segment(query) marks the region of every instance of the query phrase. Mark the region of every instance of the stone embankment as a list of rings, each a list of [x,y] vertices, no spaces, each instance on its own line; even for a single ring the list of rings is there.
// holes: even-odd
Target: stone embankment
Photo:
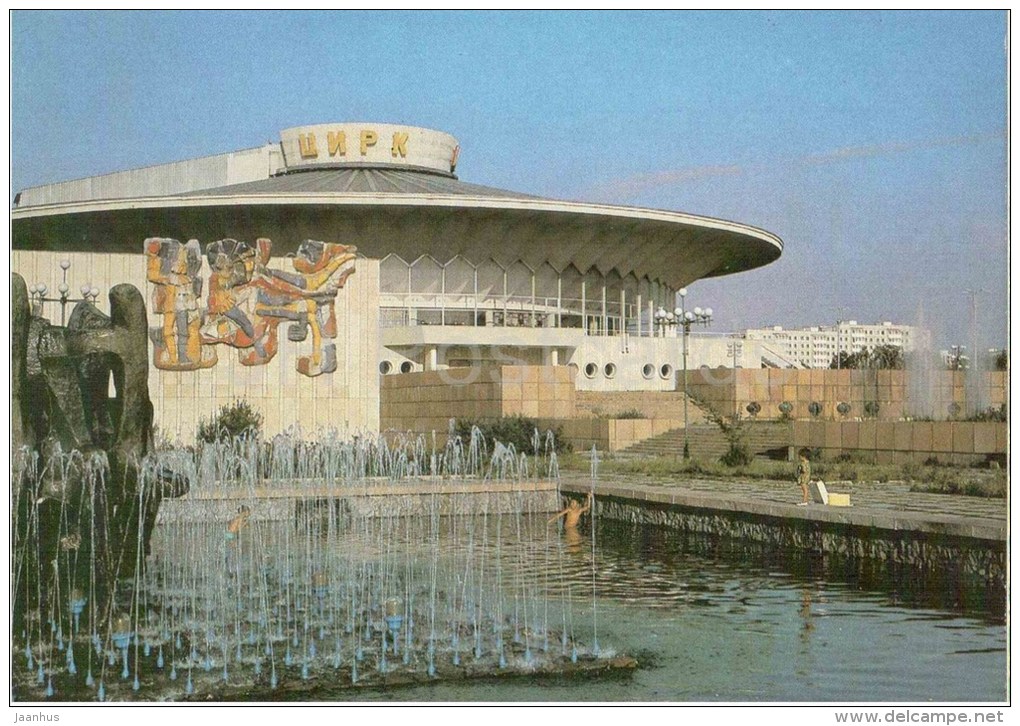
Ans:
[[[614,475],[614,483],[596,482],[596,517],[670,527],[678,530],[738,540],[781,551],[811,553],[887,571],[894,576],[915,575],[930,583],[987,590],[991,597],[1004,597],[1007,565],[1007,506],[1005,500],[910,492],[905,483],[864,484],[838,483],[829,485],[829,490],[851,494],[852,507],[798,506],[799,490],[792,482],[745,482],[718,480],[658,480]],[[563,493],[581,496],[591,490],[590,478],[572,475],[560,482]]]

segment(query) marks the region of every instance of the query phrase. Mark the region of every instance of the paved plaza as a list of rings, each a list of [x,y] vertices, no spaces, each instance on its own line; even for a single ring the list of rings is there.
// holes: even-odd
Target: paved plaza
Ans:
[[[688,478],[614,474],[609,481],[600,480],[596,484],[595,493],[625,499],[695,507],[702,509],[831,522],[899,530],[927,531],[1005,541],[1007,537],[1008,500],[968,496],[911,492],[907,482],[826,482],[829,492],[850,493],[852,507],[835,507],[813,504],[806,507],[797,507],[801,492],[792,478],[788,481]],[[566,492],[581,493],[590,490],[591,480],[587,475],[571,472],[562,476],[561,489]]]

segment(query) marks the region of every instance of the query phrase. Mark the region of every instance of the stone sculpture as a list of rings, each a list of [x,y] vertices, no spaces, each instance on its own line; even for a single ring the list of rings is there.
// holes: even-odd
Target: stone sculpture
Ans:
[[[90,302],[79,302],[64,328],[31,313],[25,280],[15,273],[12,277],[12,490],[15,564],[19,606],[51,611],[59,605],[49,599],[72,588],[91,593],[98,608],[114,606],[112,585],[119,578],[129,576],[142,561],[161,498],[183,494],[188,485],[166,483],[158,474],[143,476],[146,456],[152,447],[153,410],[148,391],[147,320],[141,293],[132,285],[117,285],[109,292],[110,316],[104,314]]]

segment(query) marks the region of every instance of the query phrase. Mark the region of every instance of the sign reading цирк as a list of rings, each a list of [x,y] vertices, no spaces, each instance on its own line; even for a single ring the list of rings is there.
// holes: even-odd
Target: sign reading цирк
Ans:
[[[386,165],[425,168],[449,174],[455,171],[460,148],[454,137],[438,131],[414,127],[369,123],[348,123],[344,124],[326,124],[289,128],[281,132],[281,144],[287,169],[345,165]]]

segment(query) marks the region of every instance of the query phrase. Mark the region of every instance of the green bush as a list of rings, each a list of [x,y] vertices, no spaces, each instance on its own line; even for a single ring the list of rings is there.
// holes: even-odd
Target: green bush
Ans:
[[[986,421],[999,422],[1004,422],[1008,420],[1008,412],[1006,404],[1004,402],[999,408],[991,407],[971,415],[964,420],[971,421],[982,422]]]
[[[921,465],[916,462],[908,462],[903,464],[901,468],[904,481],[913,481],[920,478],[922,476],[923,472]]]
[[[551,429],[542,429],[536,420],[521,415],[517,415],[492,421],[457,420],[455,433],[465,445],[469,445],[472,428],[476,425],[490,446],[494,440],[506,445],[513,445],[517,452],[534,456],[541,453],[545,453],[546,433],[551,430],[555,439],[555,449],[558,454],[570,450],[569,444],[563,437],[562,428],[558,426]],[[536,428],[540,432],[540,452],[534,452],[534,435]]]
[[[910,485],[910,491],[973,496],[991,498],[1006,498],[1008,494],[1008,479],[1005,471],[993,471],[986,475],[964,469],[943,466],[926,470]]]
[[[729,450],[720,458],[720,462],[726,466],[732,467],[745,466],[751,464],[754,459],[753,455],[750,450],[745,444],[735,441],[730,443]]]
[[[223,406],[212,420],[204,420],[200,422],[197,436],[199,440],[208,443],[245,436],[250,437],[260,437],[263,420],[262,415],[253,409],[247,401],[239,400],[231,404]]]
[[[610,417],[612,418],[619,419],[645,419],[646,417],[644,413],[637,409],[629,409]]]
[[[864,464],[874,464],[874,454],[862,451],[843,451],[834,458],[832,462],[839,463]]]

